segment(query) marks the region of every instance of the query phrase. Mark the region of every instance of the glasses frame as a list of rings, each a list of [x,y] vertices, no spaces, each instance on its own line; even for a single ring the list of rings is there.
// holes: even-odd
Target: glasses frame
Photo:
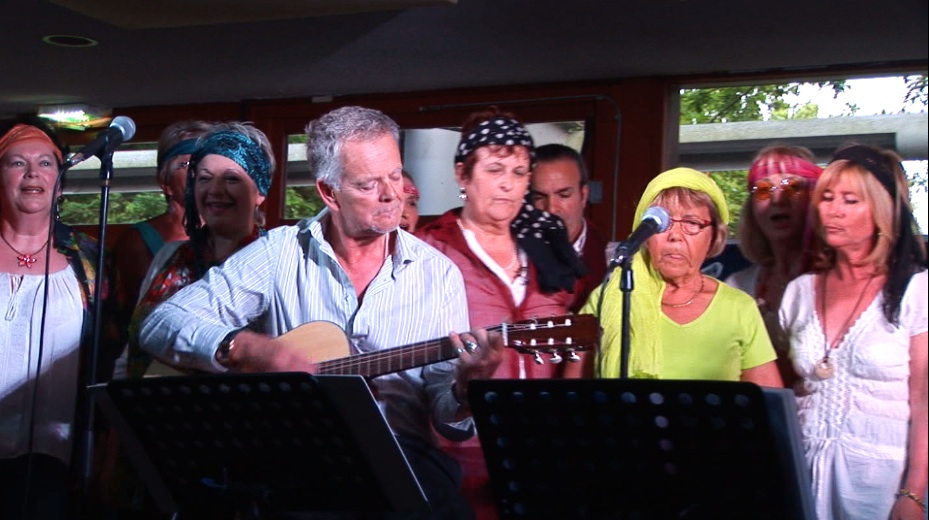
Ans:
[[[677,219],[671,218],[667,229],[660,233],[666,233],[671,231],[671,229],[675,223],[679,223],[681,231],[685,234],[692,236],[697,235],[707,228],[713,225],[712,220],[703,220],[691,217]],[[697,229],[693,231],[689,231],[686,225],[688,223],[697,226]]]
[[[755,200],[761,201],[770,200],[773,196],[774,192],[779,191],[794,200],[798,199],[804,194],[809,192],[810,184],[808,180],[801,178],[793,177],[783,178],[780,182],[776,183],[768,181],[759,180],[752,186],[750,191],[751,195]],[[770,184],[770,187],[762,187],[757,184],[762,182]]]
[[[186,173],[190,164],[190,160],[186,161],[182,161],[169,163],[169,171],[174,172],[178,171],[182,171]]]

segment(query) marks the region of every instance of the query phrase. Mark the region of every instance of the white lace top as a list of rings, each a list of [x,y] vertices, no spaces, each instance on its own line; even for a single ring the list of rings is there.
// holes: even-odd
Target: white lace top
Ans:
[[[36,374],[39,358],[44,290],[43,273],[18,274],[0,273],[0,390],[0,458],[11,458],[30,451],[29,440],[30,424],[35,421],[32,451],[55,456],[66,463],[70,462],[72,425],[75,411],[75,390],[77,386],[80,338],[84,313],[80,287],[73,269],[69,266],[49,276],[49,297],[41,356],[41,376],[37,382]]]
[[[797,278],[787,286],[780,309],[780,323],[789,336],[793,365],[804,381],[797,400],[804,445],[813,481],[813,493],[819,520],[843,519],[887,519],[905,466],[910,409],[908,402],[909,355],[911,338],[927,331],[927,270],[912,276],[902,301],[898,326],[893,326],[885,319],[882,308],[883,298],[881,292],[863,312],[830,356],[835,363],[835,372],[831,378],[821,379],[814,374],[814,367],[825,355],[825,339],[815,305],[814,275],[808,274]]]

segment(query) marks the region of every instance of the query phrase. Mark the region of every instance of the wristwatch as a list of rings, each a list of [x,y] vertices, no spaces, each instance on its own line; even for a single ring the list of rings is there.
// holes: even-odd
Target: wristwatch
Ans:
[[[228,367],[229,357],[231,352],[235,346],[234,341],[235,336],[242,330],[240,329],[228,333],[221,341],[214,355],[215,360],[221,365],[225,367]]]

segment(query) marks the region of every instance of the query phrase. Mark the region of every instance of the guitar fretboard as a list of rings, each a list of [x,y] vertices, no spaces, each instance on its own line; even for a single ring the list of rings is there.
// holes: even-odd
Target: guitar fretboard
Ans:
[[[458,353],[448,338],[441,338],[390,349],[354,355],[344,358],[322,362],[318,366],[318,373],[326,375],[361,375],[367,377],[372,377],[401,371],[447,360],[457,357]],[[505,330],[506,324],[486,329],[500,332]]]

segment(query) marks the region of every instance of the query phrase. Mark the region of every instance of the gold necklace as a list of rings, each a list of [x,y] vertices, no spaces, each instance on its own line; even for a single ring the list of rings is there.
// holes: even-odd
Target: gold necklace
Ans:
[[[671,308],[680,308],[688,306],[692,304],[698,296],[702,293],[704,288],[705,278],[701,274],[701,281],[700,286],[696,292],[692,296],[688,301],[682,303],[674,304],[667,303],[662,300],[661,305]]]
[[[814,366],[814,374],[821,379],[829,379],[834,375],[836,367],[830,356],[832,350],[836,349],[848,331],[852,318],[856,316],[859,307],[875,275],[871,275],[862,291],[859,295],[855,305],[842,326],[839,330],[831,345],[828,343],[828,339],[826,335],[828,331],[826,316],[826,291],[828,280],[828,272],[823,279],[821,306],[821,314],[823,323],[824,343],[824,357]]]
[[[47,241],[37,250],[33,253],[22,253],[12,246],[4,236],[0,232],[0,239],[17,255],[18,265],[21,267],[26,267],[31,269],[33,264],[37,262],[36,255],[43,251],[47,245]]]

